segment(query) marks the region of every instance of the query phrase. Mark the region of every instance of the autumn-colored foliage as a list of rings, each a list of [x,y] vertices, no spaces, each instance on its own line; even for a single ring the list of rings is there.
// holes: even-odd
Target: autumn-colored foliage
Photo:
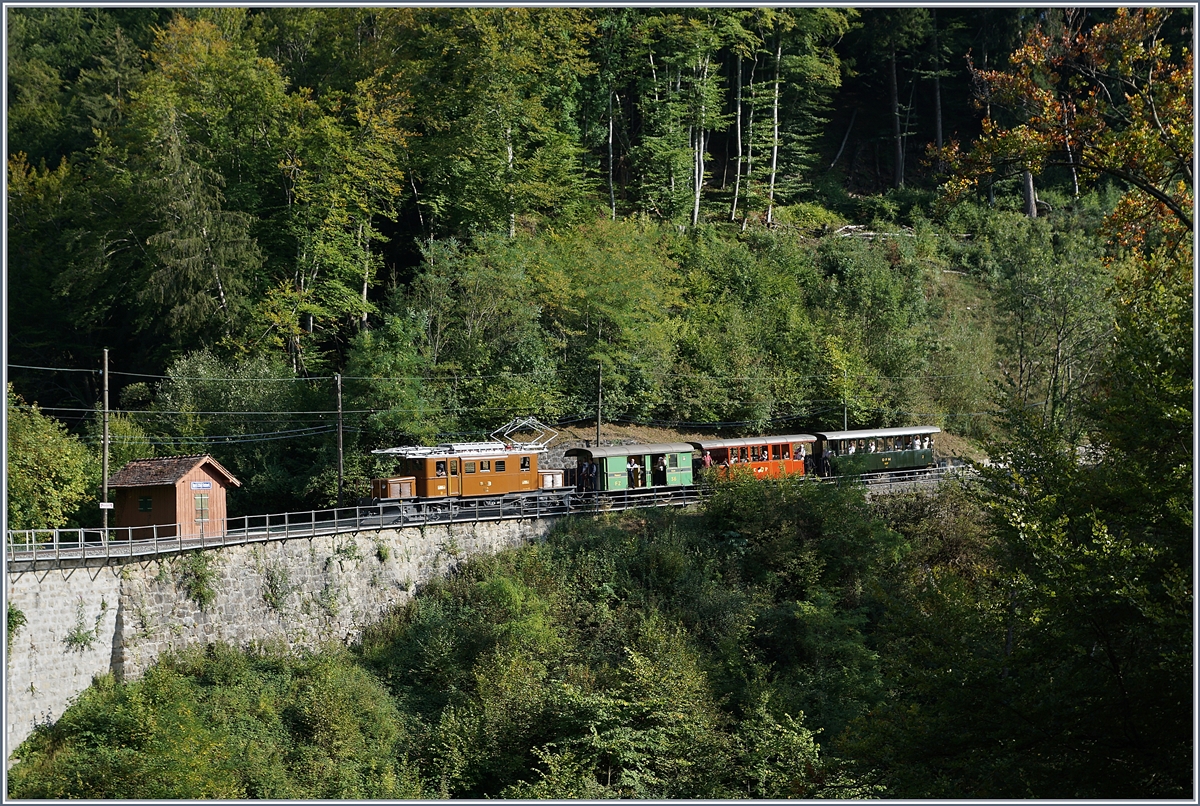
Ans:
[[[1110,176],[1139,191],[1121,203],[1111,220],[1115,243],[1129,247],[1145,246],[1146,238],[1169,239],[1192,229],[1193,70],[1191,49],[1169,45],[1162,31],[1173,13],[1168,9],[1118,9],[1113,19],[1084,29],[1083,16],[1065,11],[1061,17],[1046,15],[1011,56],[1009,70],[975,70],[990,112],[983,122],[983,135],[964,156],[954,144],[947,151],[958,172],[947,188],[953,198],[990,177],[1023,170],[1038,172],[1049,166],[1067,166],[1085,177]],[[1001,112],[1011,112],[1017,119],[1007,124],[998,119]]]

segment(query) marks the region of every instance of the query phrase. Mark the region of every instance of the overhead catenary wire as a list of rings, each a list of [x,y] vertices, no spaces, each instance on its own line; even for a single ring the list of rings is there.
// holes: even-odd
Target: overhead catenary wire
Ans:
[[[882,380],[928,380],[980,376],[982,371],[946,374],[930,374],[880,375],[876,373],[847,373],[831,372],[799,375],[781,374],[777,371],[766,371],[761,375],[732,375],[701,373],[673,373],[665,372],[651,373],[652,377],[665,378],[685,378],[731,382],[786,380],[836,380],[848,378]],[[387,382],[446,380],[481,380],[567,374],[568,370],[539,370],[482,374],[452,374],[447,371],[400,376],[359,376],[341,375],[343,380]],[[302,376],[263,378],[164,375],[110,371],[110,375],[184,381],[251,382],[291,382],[332,381],[338,376]],[[8,368],[14,368],[55,372],[79,372],[99,374],[100,370],[8,364]]]
[[[182,445],[187,444],[232,444],[308,438],[335,432],[333,421],[334,409],[246,411],[156,409],[110,410],[113,416],[157,420],[200,417],[226,421],[240,416],[252,421],[287,418],[289,425],[315,424],[307,427],[236,434],[189,436],[143,435],[115,437],[124,444]],[[845,400],[817,398],[793,400],[770,396],[756,399],[705,399],[705,406],[711,409],[741,406],[766,407],[766,415],[701,421],[667,417],[617,416],[611,421],[618,424],[701,430],[716,429],[764,428],[800,421],[813,422],[844,408]],[[678,373],[654,373],[652,377],[663,379],[695,379],[732,382],[741,381],[765,382],[772,385],[806,379],[821,379],[845,382],[849,379],[896,380],[936,379],[975,376],[979,372],[931,375],[883,376],[870,373],[773,376],[734,376]],[[450,405],[436,403],[427,405],[343,410],[341,415],[356,418],[359,423],[380,414],[449,417],[464,415],[511,414],[509,407]],[[958,419],[993,416],[996,412],[919,412],[880,405],[879,392],[862,388],[857,394],[857,405],[888,419],[903,417]],[[151,377],[167,380],[244,383],[336,380],[336,376],[261,378],[224,378],[114,373],[128,376]],[[414,376],[378,377],[343,376],[344,380],[395,382],[440,378],[449,381],[447,375],[426,375]],[[99,409],[78,407],[39,407],[34,404],[18,404],[25,408],[85,415],[99,413]],[[42,371],[99,372],[95,370],[13,364],[9,367]],[[593,420],[595,414],[589,413],[581,416],[552,418],[556,426]],[[501,375],[459,375],[458,380],[527,376],[546,373],[508,373]],[[362,428],[350,428],[350,432],[361,432]],[[483,430],[459,433],[481,434]]]

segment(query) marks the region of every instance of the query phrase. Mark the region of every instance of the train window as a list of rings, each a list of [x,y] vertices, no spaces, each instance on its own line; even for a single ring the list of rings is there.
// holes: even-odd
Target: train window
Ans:
[[[776,444],[771,446],[771,460],[780,460],[782,456],[781,451],[781,446]]]
[[[476,473],[476,463],[472,461],[464,462],[464,472],[470,474]]]
[[[521,457],[520,465],[520,469],[522,472],[526,472],[530,471],[530,457],[526,456]]]
[[[495,464],[496,464],[495,472],[506,472],[506,460],[497,460]]]
[[[738,450],[739,460],[746,463],[748,454],[746,447],[739,447]]]
[[[458,476],[458,460],[450,460],[450,472],[451,476]]]
[[[479,464],[480,468],[480,472],[491,472],[491,460],[480,460]]]
[[[670,453],[667,457],[668,463],[668,468],[675,469],[679,468],[679,455],[674,453]]]

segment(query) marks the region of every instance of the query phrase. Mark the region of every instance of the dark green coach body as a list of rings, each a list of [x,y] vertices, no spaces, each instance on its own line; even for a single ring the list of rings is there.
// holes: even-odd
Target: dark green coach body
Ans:
[[[934,464],[933,435],[941,432],[939,427],[931,426],[909,426],[904,427],[832,432],[816,432],[819,467],[824,467],[824,457],[828,457],[832,475],[844,475],[924,468]],[[929,440],[929,447],[909,447],[913,439]],[[876,451],[869,450],[871,443],[875,443]],[[852,444],[855,451],[849,451]]]

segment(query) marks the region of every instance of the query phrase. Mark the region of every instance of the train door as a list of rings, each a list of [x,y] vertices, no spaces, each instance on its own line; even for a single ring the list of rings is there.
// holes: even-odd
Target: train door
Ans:
[[[653,454],[651,457],[651,469],[650,474],[651,482],[651,486],[667,486],[667,454]]]
[[[461,492],[459,469],[459,459],[450,459],[449,462],[448,494],[451,496],[459,496]]]
[[[447,497],[447,459],[425,459],[424,461],[429,497]]]
[[[601,462],[605,471],[603,478],[605,484],[599,489],[608,490],[622,490],[629,489],[627,461],[626,457],[618,456],[601,457]]]

